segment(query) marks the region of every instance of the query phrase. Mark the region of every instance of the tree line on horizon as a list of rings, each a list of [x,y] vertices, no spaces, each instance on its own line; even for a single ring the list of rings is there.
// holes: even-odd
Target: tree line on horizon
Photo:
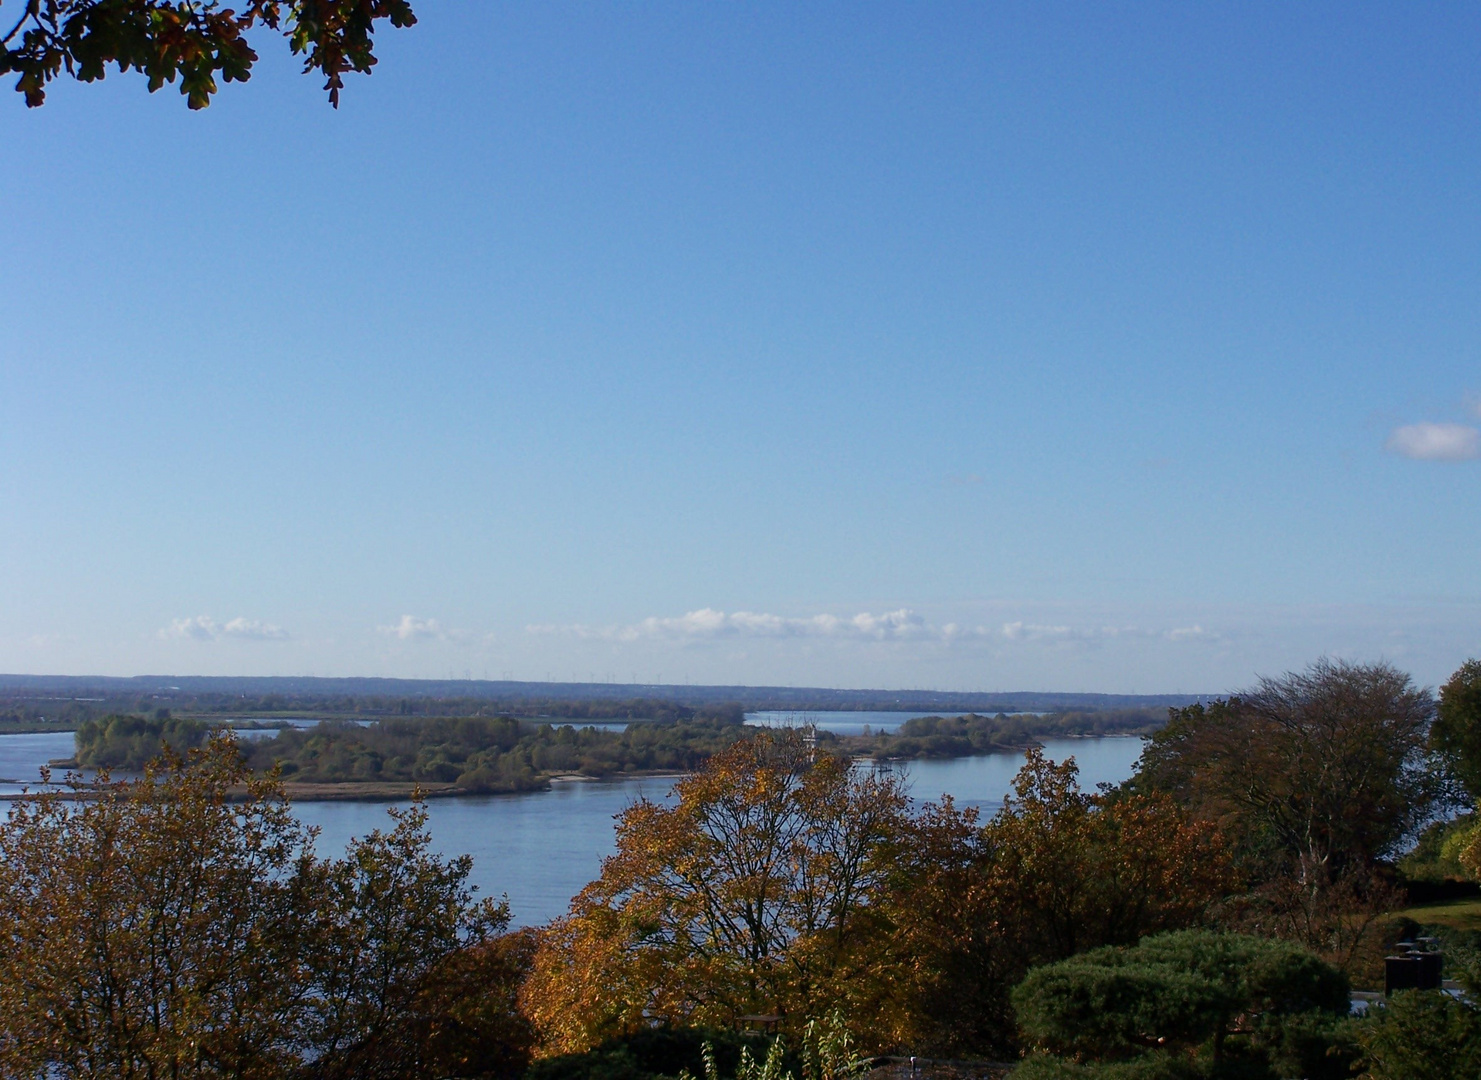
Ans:
[[[64,688],[35,678],[0,686],[0,732],[30,727],[64,728],[111,715],[150,716],[165,708],[173,715],[203,719],[274,721],[286,717],[369,719],[421,716],[442,717],[513,717],[532,720],[680,720],[723,712],[831,713],[835,711],[1004,714],[1110,715],[1117,712],[1143,710],[1160,717],[1168,707],[1180,707],[1197,699],[1191,696],[1134,697],[1090,694],[912,694],[848,691],[813,699],[805,689],[780,698],[765,689],[732,688],[725,696],[710,696],[693,687],[680,696],[606,695],[527,691],[482,695],[424,691],[263,690],[255,684],[277,680],[248,680],[252,689],[234,690],[152,686],[126,689],[68,679]],[[426,686],[440,690],[449,684],[433,681]],[[382,680],[348,680],[373,684]]]
[[[567,698],[533,695],[501,698],[388,695],[329,695],[186,693],[123,693],[96,691],[89,696],[43,696],[0,690],[0,727],[46,724],[78,726],[84,722],[118,715],[146,717],[165,714],[210,722],[213,718],[272,721],[283,716],[367,719],[407,717],[502,717],[581,721],[652,720],[661,722],[743,716],[744,708],[737,702],[694,704],[654,698]]]

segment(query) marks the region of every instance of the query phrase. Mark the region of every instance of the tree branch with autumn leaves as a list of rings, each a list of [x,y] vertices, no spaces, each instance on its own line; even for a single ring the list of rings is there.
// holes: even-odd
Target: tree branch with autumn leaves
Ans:
[[[0,74],[18,74],[16,86],[30,108],[44,104],[47,86],[64,74],[85,83],[103,79],[110,64],[122,71],[137,70],[147,77],[150,92],[177,81],[190,109],[205,109],[219,89],[218,78],[226,82],[247,82],[258,56],[245,35],[260,27],[286,36],[292,54],[303,57],[304,71],[323,74],[330,104],[337,108],[346,72],[370,73],[376,63],[374,37],[378,24],[388,21],[393,28],[408,28],[417,22],[408,0],[249,0],[239,10],[212,0],[24,0],[19,16],[0,43]],[[0,20],[7,6],[0,0]]]

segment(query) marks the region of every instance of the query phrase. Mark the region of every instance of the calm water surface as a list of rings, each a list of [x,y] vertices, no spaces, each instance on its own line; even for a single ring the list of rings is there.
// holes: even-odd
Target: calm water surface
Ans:
[[[921,801],[936,801],[944,794],[950,794],[959,805],[978,806],[988,813],[995,812],[1011,789],[1012,780],[1024,761],[1023,753],[1013,752],[974,757],[934,761],[915,761],[904,764],[903,769],[913,797]],[[1042,740],[1045,756],[1057,762],[1073,756],[1080,770],[1079,778],[1082,790],[1092,790],[1100,783],[1118,783],[1130,777],[1143,745],[1140,737],[1097,737],[1093,738],[1059,738]]]
[[[0,791],[13,792],[22,784],[35,784],[39,778],[39,769],[50,761],[70,758],[75,750],[74,734],[70,732],[51,732],[47,733],[6,735],[0,736]]]
[[[549,791],[513,795],[461,797],[429,801],[428,808],[433,845],[443,854],[473,856],[472,880],[483,896],[508,896],[516,925],[537,925],[566,912],[570,898],[599,873],[601,860],[613,851],[613,818],[639,797],[667,800],[674,778],[644,778],[624,781],[556,783]],[[1019,752],[941,761],[917,761],[897,766],[916,801],[934,801],[949,793],[959,805],[980,807],[986,816],[999,808],[1024,757]],[[372,802],[302,802],[294,807],[302,822],[321,829],[317,846],[321,855],[338,854],[351,839],[389,825],[388,804]],[[1045,740],[1045,754],[1056,761],[1073,756],[1081,770],[1081,788],[1128,778],[1142,747],[1138,737]],[[0,792],[15,792],[19,783],[35,783],[39,769],[47,760],[71,756],[74,744],[70,733],[0,736]],[[892,717],[897,725],[915,714],[833,714],[833,723],[881,726],[880,716]]]

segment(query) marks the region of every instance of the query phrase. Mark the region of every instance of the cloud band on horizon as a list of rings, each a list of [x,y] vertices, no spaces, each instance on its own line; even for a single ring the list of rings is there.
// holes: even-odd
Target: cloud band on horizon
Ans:
[[[993,627],[984,625],[966,626],[953,622],[935,625],[907,607],[875,615],[865,611],[848,618],[826,613],[801,618],[746,611],[727,612],[706,607],[675,617],[649,617],[632,624],[598,627],[581,624],[539,624],[526,626],[526,632],[535,635],[567,635],[581,639],[627,643],[647,640],[708,641],[731,639],[820,639],[836,641],[950,643],[961,641],[1010,642],[1033,640],[1085,641],[1122,637],[1162,638],[1172,641],[1210,640],[1218,637],[1198,625],[1161,630],[1148,630],[1133,626],[1107,626],[1083,628],[1012,621]]]

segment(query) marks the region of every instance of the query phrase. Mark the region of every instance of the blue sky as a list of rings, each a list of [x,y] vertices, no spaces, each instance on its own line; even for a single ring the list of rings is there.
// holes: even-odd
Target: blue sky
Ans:
[[[382,34],[377,73],[352,80],[337,113],[271,38],[255,75],[199,114],[130,75],[55,89],[39,111],[0,97],[0,671],[489,676],[997,689],[1220,691],[1330,655],[1391,660],[1432,684],[1481,649],[1481,434],[1481,14],[1473,5],[508,4],[420,0],[416,29]]]

